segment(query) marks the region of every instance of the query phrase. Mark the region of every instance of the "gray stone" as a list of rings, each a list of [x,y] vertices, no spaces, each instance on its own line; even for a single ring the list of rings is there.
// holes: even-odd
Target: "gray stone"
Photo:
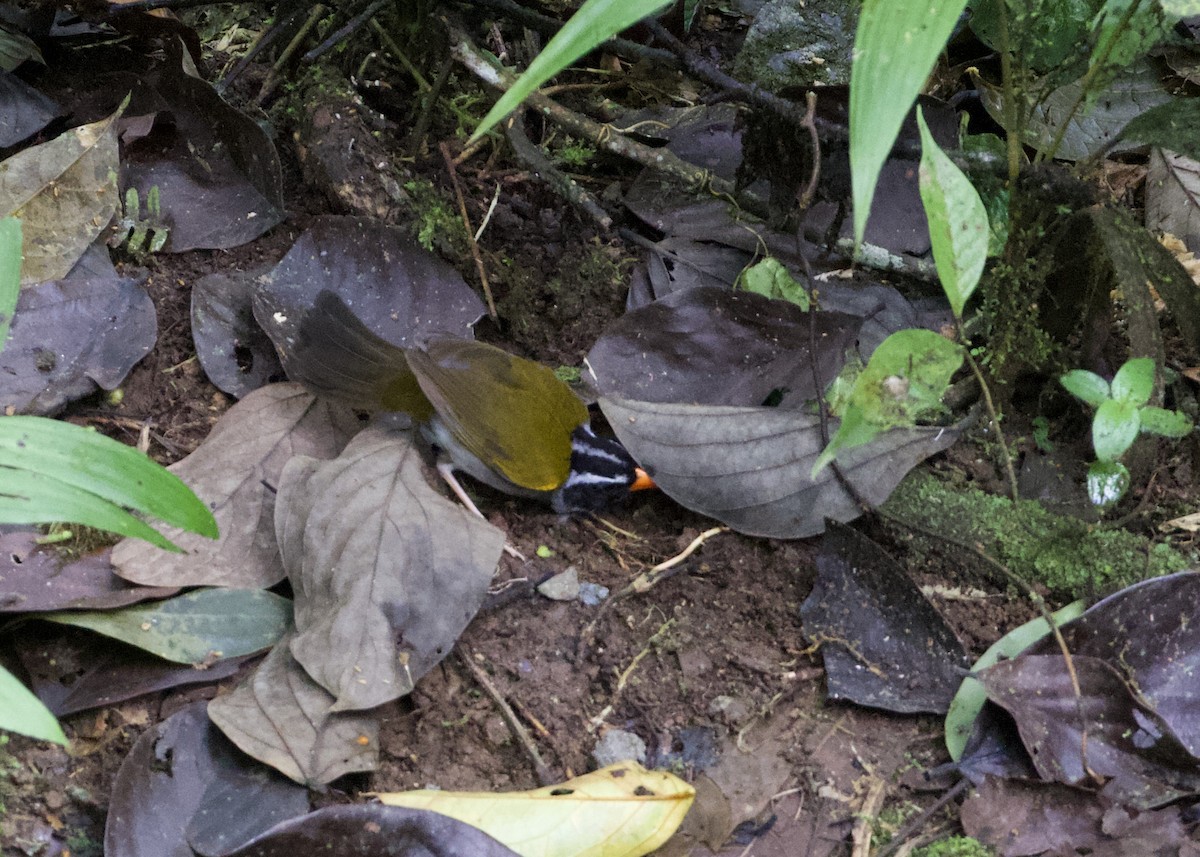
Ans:
[[[623,761],[633,760],[645,765],[647,749],[645,742],[634,733],[618,729],[609,729],[597,743],[592,753],[593,759],[598,767],[603,767]]]
[[[776,92],[788,87],[845,84],[849,82],[854,39],[861,3],[856,0],[770,0],[759,12],[749,30],[735,63],[734,72],[737,77]]]

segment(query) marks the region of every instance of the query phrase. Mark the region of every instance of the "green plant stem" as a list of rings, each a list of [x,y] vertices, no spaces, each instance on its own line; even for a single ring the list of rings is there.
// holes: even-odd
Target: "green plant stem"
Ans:
[[[1009,484],[1010,495],[1014,502],[1019,500],[1019,489],[1012,457],[1001,428],[1000,422],[989,387],[978,364],[971,353],[969,343],[966,339],[961,318],[956,318],[956,324],[966,360],[979,385],[1001,453],[1001,457]]]
[[[1090,91],[1093,81],[1105,66],[1112,51],[1141,5],[1141,0],[1132,0],[1100,55],[1092,60],[1087,71],[1080,82],[1080,91],[1060,124],[1050,145],[1046,150],[1037,152],[1034,163],[1040,163],[1053,158],[1063,139],[1070,122],[1086,99]]]
[[[1000,27],[999,36],[1002,82],[1004,95],[1003,108],[1006,139],[1009,184],[1014,184],[1019,174],[1021,147],[1023,139],[1024,122],[1018,122],[1017,89],[1015,85],[1010,42],[1010,35],[1007,0],[998,0],[996,5]]]

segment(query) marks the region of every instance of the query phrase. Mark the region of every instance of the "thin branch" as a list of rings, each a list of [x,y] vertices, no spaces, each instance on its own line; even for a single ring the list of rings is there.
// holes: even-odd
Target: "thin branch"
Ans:
[[[467,235],[468,241],[487,304],[489,315],[493,320],[497,320],[497,313],[488,278],[466,205],[465,199],[458,177],[453,157],[450,152],[448,143],[443,141],[439,147],[444,159],[455,193],[461,217]]]

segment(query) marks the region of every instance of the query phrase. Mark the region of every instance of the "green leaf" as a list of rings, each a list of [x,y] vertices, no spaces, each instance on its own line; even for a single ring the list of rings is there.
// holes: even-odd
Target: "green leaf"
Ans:
[[[1138,407],[1130,402],[1111,399],[1100,404],[1093,419],[1092,433],[1094,450],[1098,459],[1105,462],[1113,462],[1120,458],[1130,447],[1140,431],[1140,418]]]
[[[483,119],[470,139],[474,140],[484,134],[515,108],[541,84],[611,37],[668,5],[664,0],[586,0],[576,13],[570,18],[508,91],[504,94]]]
[[[927,218],[933,254],[940,281],[956,318],[961,318],[965,304],[979,282],[988,253],[989,236],[988,219],[982,200],[969,179],[940,149],[930,133],[919,106],[917,116],[922,144],[922,154],[919,172],[920,193]]]
[[[1060,377],[1060,383],[1070,393],[1094,408],[1098,408],[1102,404],[1112,398],[1109,384],[1103,377],[1086,370],[1072,370]]]
[[[69,612],[38,614],[38,618],[87,629],[132,645],[168,660],[181,663],[199,663],[250,654],[268,649],[285,633],[291,621],[292,601],[263,590],[243,589],[202,589],[160,602],[111,611]]]
[[[1148,402],[1153,391],[1155,376],[1155,361],[1150,358],[1134,358],[1129,360],[1119,368],[1111,384],[1112,398],[1138,406],[1144,405]]]
[[[1138,115],[1125,125],[1120,134],[1120,139],[1158,147],[1187,156],[1195,160],[1200,160],[1200,134],[1196,133],[1200,126],[1200,99],[1194,96],[1173,99],[1166,103],[1152,108]]]
[[[951,377],[962,364],[964,357],[961,347],[933,331],[912,328],[894,332],[875,349],[867,365],[856,378],[836,433],[813,465],[812,473],[814,478],[840,451],[865,444],[879,433],[889,428],[914,426],[918,419],[938,409]]]
[[[767,257],[744,269],[739,276],[739,285],[746,290],[774,299],[783,299],[796,304],[806,311],[810,308],[809,295],[802,285],[795,280],[783,264],[773,257]]]
[[[1090,502],[1097,507],[1104,508],[1116,503],[1127,491],[1131,481],[1127,468],[1123,464],[1113,461],[1095,461],[1089,467],[1086,478],[1086,487]]]
[[[1177,411],[1149,406],[1139,408],[1141,427],[1142,432],[1173,438],[1181,438],[1190,434],[1193,428],[1193,422],[1187,414]]]
[[[92,431],[61,421],[29,416],[0,417],[0,466],[28,471],[86,491],[119,506],[151,515],[165,522],[211,538],[217,538],[217,528],[210,511],[183,482],[139,451]]]
[[[54,715],[20,681],[0,665],[0,729],[18,733],[39,740],[48,741],[67,746],[67,739]]]
[[[1190,16],[1200,15],[1200,0],[1160,0],[1159,4],[1166,15],[1175,18],[1192,17]]]
[[[856,33],[850,89],[849,115],[855,245],[861,244],[879,173],[893,146],[905,117],[933,67],[966,4],[966,0],[865,0]]]
[[[1168,34],[1169,26],[1158,3],[1141,0],[1105,0],[1094,26],[1093,45],[1088,68],[1103,69],[1107,76],[1095,77],[1096,83],[1090,88],[1089,97],[1093,100],[1115,73],[1142,57]]]
[[[20,219],[13,217],[0,218],[0,352],[4,349],[20,289],[20,276],[22,260],[22,235]]]
[[[969,26],[979,39],[994,50],[1000,50],[1001,40],[1000,3],[1008,4],[1010,48],[1024,66],[1035,72],[1055,71],[1069,63],[1079,63],[1079,45],[1089,38],[1092,22],[1101,4],[1096,0],[1031,0],[1018,4],[1008,0],[974,0]]]
[[[987,698],[984,685],[969,675],[961,684],[950,705],[945,720],[945,743],[954,762],[960,759],[976,718]],[[1014,629],[995,642],[972,666],[971,673],[977,673],[1004,659],[1015,657],[1050,633],[1050,627],[1044,618],[1039,617]],[[1060,627],[1083,613],[1087,603],[1081,599],[1065,606],[1052,614],[1055,624]]]

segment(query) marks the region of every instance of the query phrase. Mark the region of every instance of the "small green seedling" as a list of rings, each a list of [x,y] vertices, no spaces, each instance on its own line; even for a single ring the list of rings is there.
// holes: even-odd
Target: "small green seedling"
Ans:
[[[124,202],[124,215],[115,226],[113,235],[109,242],[110,246],[116,247],[125,246],[129,253],[136,258],[141,258],[161,251],[165,245],[169,236],[169,230],[162,220],[159,187],[155,185],[150,188],[146,195],[146,217],[142,216],[140,199],[137,189],[132,187],[126,190]]]
[[[766,257],[744,269],[738,277],[737,286],[751,292],[757,293],[769,298],[786,300],[796,304],[803,310],[808,311],[810,307],[810,299],[808,293],[779,260],[773,257]]]
[[[1087,476],[1087,491],[1092,504],[1102,508],[1109,507],[1120,499],[1129,487],[1130,477],[1127,469],[1119,460],[1142,432],[1173,438],[1181,438],[1192,432],[1192,420],[1183,413],[1148,405],[1154,387],[1155,365],[1151,358],[1135,358],[1129,360],[1118,370],[1111,384],[1099,375],[1085,370],[1072,370],[1061,377],[1060,382],[1070,393],[1095,409],[1092,426],[1093,445],[1097,460],[1090,465]]]

